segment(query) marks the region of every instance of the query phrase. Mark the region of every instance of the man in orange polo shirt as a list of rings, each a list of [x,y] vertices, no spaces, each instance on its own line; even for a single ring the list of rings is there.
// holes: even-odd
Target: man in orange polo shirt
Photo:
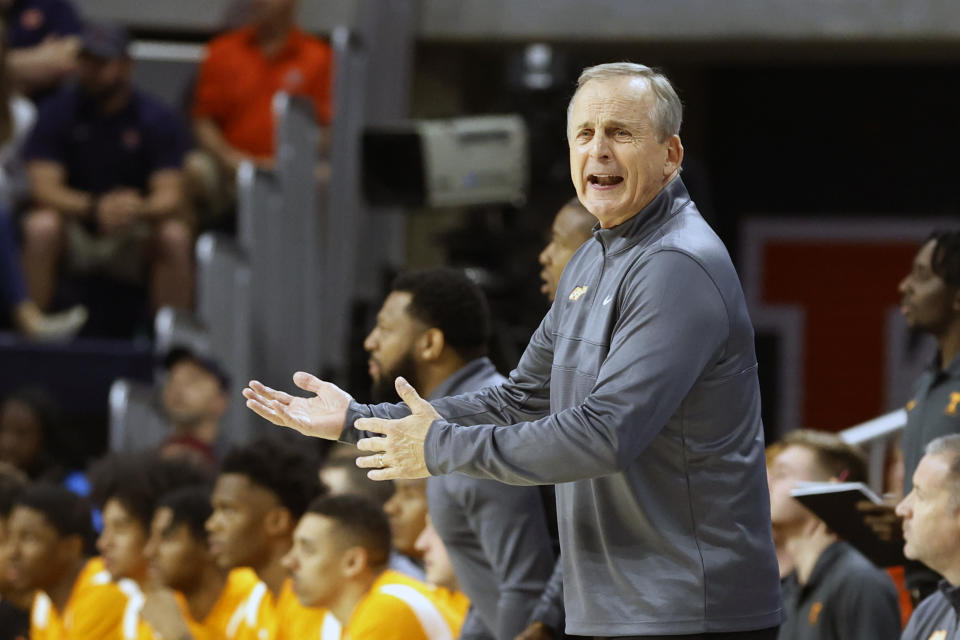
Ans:
[[[233,176],[242,160],[251,160],[262,166],[272,166],[274,147],[274,128],[271,104],[275,93],[282,91],[311,98],[315,103],[317,120],[326,126],[331,118],[330,97],[332,73],[332,51],[326,43],[306,34],[294,24],[299,0],[251,0],[251,20],[247,26],[218,37],[209,44],[197,81],[192,112],[195,134],[200,150],[189,156],[186,163],[189,188],[201,206],[222,210],[229,202],[233,189]]]

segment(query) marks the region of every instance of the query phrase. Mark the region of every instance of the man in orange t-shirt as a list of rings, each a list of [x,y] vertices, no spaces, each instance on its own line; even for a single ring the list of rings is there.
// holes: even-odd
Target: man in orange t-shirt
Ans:
[[[331,115],[332,50],[326,43],[304,33],[294,24],[298,0],[252,0],[251,19],[247,26],[223,35],[210,42],[198,76],[192,110],[195,135],[200,149],[187,157],[188,188],[199,204],[210,209],[221,209],[230,204],[234,190],[232,178],[241,162],[248,159],[263,167],[273,166],[274,140],[273,97],[278,91],[307,96],[315,102],[317,120],[323,125],[329,124]]]

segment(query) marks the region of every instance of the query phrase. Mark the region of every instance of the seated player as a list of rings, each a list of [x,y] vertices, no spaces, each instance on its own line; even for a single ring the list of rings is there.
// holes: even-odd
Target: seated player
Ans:
[[[30,640],[119,640],[126,598],[117,586],[112,584],[100,561],[88,559],[87,552],[91,545],[93,534],[89,507],[85,501],[61,486],[41,483],[28,487],[16,498],[9,522],[9,567],[11,581],[18,590],[38,590],[32,606],[30,629]]]
[[[389,523],[378,505],[358,496],[322,496],[313,502],[296,527],[293,547],[284,559],[284,565],[290,570],[296,595],[304,605],[329,609],[328,619],[324,623],[323,638],[348,638],[352,640],[429,640],[457,637],[465,613],[440,604],[435,600],[430,586],[387,568],[391,545]]]
[[[223,571],[249,566],[261,580],[251,595],[247,614],[241,620],[235,637],[242,640],[271,640],[281,638],[315,637],[322,623],[323,612],[309,610],[298,603],[282,561],[292,545],[293,530],[310,501],[320,491],[315,458],[309,454],[310,448],[297,447],[274,439],[265,438],[248,445],[233,447],[224,459],[211,496],[212,513],[206,524],[211,553]]]
[[[15,500],[26,484],[26,477],[13,467],[0,462],[0,640],[14,640],[18,638],[26,638],[29,631],[29,612],[33,598],[33,590],[18,590],[11,580],[8,568],[8,558],[10,547],[8,543],[8,521]]]
[[[151,583],[144,547],[148,539],[151,521],[157,499],[178,487],[200,483],[208,480],[208,475],[201,469],[187,462],[158,458],[153,452],[131,455],[110,455],[97,462],[92,468],[90,474],[93,501],[103,509],[103,527],[97,542],[105,567],[115,581],[129,580],[135,583],[124,587],[133,594],[149,590]]]
[[[422,566],[421,554],[415,547],[415,542],[425,526],[427,513],[427,479],[393,481],[396,490],[383,507],[389,521],[394,548],[389,563],[391,568],[423,582],[426,576]]]
[[[466,617],[470,606],[470,600],[461,590],[447,548],[434,527],[428,514],[426,525],[415,543],[415,548],[422,554],[427,582],[434,587],[434,599],[439,599]]]
[[[363,496],[381,505],[385,504],[394,494],[394,485],[393,481],[378,482],[369,479],[366,474],[366,470],[357,467],[355,462],[358,452],[355,446],[335,444],[327,456],[319,471],[319,478],[329,495],[339,495],[350,494]]]
[[[140,619],[146,622],[139,627],[138,637],[142,640],[162,638],[183,638],[187,632],[196,640],[233,638],[236,630],[236,621],[259,579],[248,567],[235,569],[226,574],[219,568],[209,550],[204,524],[212,513],[209,487],[205,485],[183,487],[162,497],[153,515],[150,537],[145,550],[156,587],[162,588],[147,595]]]

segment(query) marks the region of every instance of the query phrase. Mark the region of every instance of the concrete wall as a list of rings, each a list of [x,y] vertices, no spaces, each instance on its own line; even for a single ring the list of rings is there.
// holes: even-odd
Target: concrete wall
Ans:
[[[668,41],[709,40],[844,40],[939,41],[960,39],[960,3],[955,0],[422,0],[418,36],[425,40],[481,41],[486,40],[645,40]],[[117,20],[142,28],[205,32],[214,31],[231,0],[165,0],[156,3],[145,0],[77,0],[86,15]],[[350,23],[358,0],[301,0],[301,21],[311,32],[328,33],[335,25]]]

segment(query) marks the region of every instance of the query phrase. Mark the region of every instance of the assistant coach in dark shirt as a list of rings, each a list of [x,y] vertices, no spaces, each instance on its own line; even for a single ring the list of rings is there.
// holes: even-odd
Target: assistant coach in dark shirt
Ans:
[[[929,443],[912,477],[912,490],[896,508],[896,513],[903,518],[904,554],[907,558],[919,561],[944,576],[935,592],[923,601],[914,612],[902,636],[902,640],[953,640],[958,637],[960,619],[960,547],[957,543],[960,538],[960,435],[952,434],[937,438]]]
[[[470,599],[471,607],[460,631],[461,640],[512,640],[527,625],[555,565],[541,495],[536,487],[514,487],[494,481],[457,476],[441,476],[427,479],[426,494],[430,517],[448,552],[460,588]],[[393,381],[399,374],[416,383],[428,397],[437,398],[469,392],[505,381],[486,356],[490,319],[483,291],[463,273],[454,269],[436,268],[403,273],[395,281],[377,316],[377,323],[364,342],[376,396],[386,398],[394,394]],[[417,479],[398,483],[397,492],[416,487]],[[396,517],[390,501],[386,506],[387,514]]]
[[[78,84],[68,86],[41,106],[36,126],[24,149],[36,209],[28,213],[24,221],[24,265],[31,296],[42,309],[49,305],[54,293],[59,259],[69,247],[72,266],[79,271],[102,270],[106,275],[125,280],[139,280],[142,259],[148,256],[152,304],[156,307],[167,305],[188,309],[192,299],[192,234],[183,212],[181,164],[186,147],[186,131],[172,110],[131,85],[132,62],[127,53],[128,37],[122,29],[107,25],[90,25],[85,32]],[[133,259],[124,248],[135,244]]]
[[[807,430],[796,430],[783,439],[784,447],[771,461],[769,477],[772,523],[776,534],[793,563],[796,585],[785,598],[786,620],[780,629],[778,640],[897,640],[900,630],[900,615],[896,589],[890,577],[828,529],[825,523],[801,505],[790,493],[800,482],[823,482],[839,478],[862,482],[866,477],[866,461],[862,453],[842,441],[836,434]]]

